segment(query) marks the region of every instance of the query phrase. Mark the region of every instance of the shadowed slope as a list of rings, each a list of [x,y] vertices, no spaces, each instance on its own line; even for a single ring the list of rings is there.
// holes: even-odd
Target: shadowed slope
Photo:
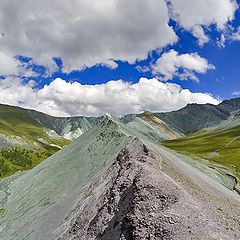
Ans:
[[[166,113],[155,113],[154,115],[159,118],[167,124],[173,129],[179,131],[184,134],[195,132],[206,128],[210,128],[215,127],[222,123],[240,110],[240,98],[224,101],[218,105],[204,104],[189,104],[184,108],[177,111]]]

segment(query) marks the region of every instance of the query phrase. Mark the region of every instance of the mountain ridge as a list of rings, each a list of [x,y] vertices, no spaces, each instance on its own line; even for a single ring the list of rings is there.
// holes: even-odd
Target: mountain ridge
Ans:
[[[4,240],[21,240],[26,238],[36,240],[49,239],[69,240],[78,239],[86,240],[149,239],[166,239],[181,240],[190,239],[193,235],[200,239],[236,239],[240,236],[239,223],[236,219],[240,214],[239,199],[230,191],[192,167],[179,160],[175,154],[163,149],[159,143],[152,140],[152,136],[148,131],[144,134],[126,125],[113,116],[105,116],[95,126],[68,145],[31,170],[20,173],[0,181],[0,238]],[[222,218],[227,220],[223,223]],[[227,227],[231,224],[231,229]]]
[[[176,111],[159,113],[157,112],[151,113],[156,117],[163,121],[167,125],[174,128],[171,124],[171,119],[175,118],[171,116],[182,115],[182,116],[191,114],[195,111],[199,112],[202,111],[206,111],[213,112],[218,119],[209,119],[213,121],[212,124],[207,123],[197,128],[187,129],[184,127],[175,127],[177,131],[185,134],[186,133],[192,132],[203,129],[204,127],[216,124],[220,123],[225,120],[227,120],[234,111],[240,111],[240,98],[234,98],[236,99],[226,100],[222,101],[219,105],[205,104],[201,104],[191,103],[180,109]],[[0,114],[3,115],[2,108],[16,109],[20,111],[24,111],[30,118],[35,121],[43,127],[56,131],[60,136],[64,136],[63,130],[64,128],[64,122],[71,124],[72,122],[72,132],[80,127],[83,131],[79,135],[86,131],[90,128],[96,123],[97,119],[102,117],[87,117],[83,116],[63,117],[54,117],[50,115],[30,109],[25,109],[20,107],[8,105],[0,104]],[[145,113],[138,114],[128,114],[120,118],[125,124],[136,117],[142,118]],[[80,120],[86,121],[86,125],[83,124],[82,129]]]
[[[170,239],[179,240],[190,239],[193,235],[201,239],[238,239],[240,235],[239,226],[240,222],[236,220],[240,213],[239,196],[225,187],[219,180],[219,176],[229,182],[232,180],[232,175],[227,176],[225,171],[220,172],[216,167],[208,163],[204,165],[205,172],[199,168],[200,164],[197,159],[191,159],[197,167],[187,163],[188,158],[162,147],[160,143],[167,139],[170,144],[185,138],[185,134],[171,127],[172,122],[164,122],[156,113],[145,113],[139,115],[135,115],[118,118],[107,114],[98,118],[77,138],[49,157],[44,161],[40,161],[32,170],[18,172],[11,176],[0,180],[0,238],[4,240],[13,240],[32,239],[36,240],[49,239],[69,240],[74,239],[90,240],[145,239]],[[223,109],[230,108],[228,118],[212,118],[215,125],[214,131],[225,134],[227,130],[240,123],[238,116],[238,103],[223,103]],[[190,119],[197,127],[198,121],[198,111],[194,110],[195,106],[191,106],[177,112],[184,119],[193,112],[196,120]],[[23,154],[22,162],[26,161],[26,152],[18,149],[8,150],[2,149],[2,156],[10,157],[14,154]],[[42,127],[31,120],[32,131],[42,135]],[[51,117],[43,117],[41,124],[47,126],[55,123]],[[29,126],[25,115],[20,115],[24,121],[17,126],[24,126],[28,135]],[[208,118],[216,113],[215,109],[206,114]],[[19,131],[14,124],[4,121],[12,126],[12,130]],[[31,113],[36,121],[39,116],[37,112]],[[198,139],[199,130],[192,135]],[[232,144],[231,137],[225,144]],[[5,117],[13,118],[9,112]],[[219,121],[222,128],[218,129]],[[9,164],[9,158],[4,162]],[[14,121],[20,121],[16,117]],[[223,217],[226,221],[222,222]]]
[[[76,117],[54,117],[34,110],[24,109],[12,106],[0,104],[0,177],[8,176],[18,171],[30,169],[35,166],[60,149],[89,130],[105,117],[104,116],[96,117],[86,117],[82,116]],[[230,124],[235,121],[236,122],[240,113],[240,98],[224,101],[217,106],[209,104],[190,104],[183,108],[177,111],[164,113],[153,113],[147,112],[140,114],[131,114],[117,119],[134,131],[138,136],[149,138],[153,141],[158,142],[180,138],[191,133],[195,134],[200,131],[204,131],[226,124]],[[6,158],[6,156],[15,156],[14,159]]]

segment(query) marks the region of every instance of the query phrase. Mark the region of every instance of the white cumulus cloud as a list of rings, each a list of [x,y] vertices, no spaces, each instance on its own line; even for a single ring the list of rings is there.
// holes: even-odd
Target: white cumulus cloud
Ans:
[[[55,64],[52,60],[52,57],[61,57],[63,61],[63,71],[68,72],[74,70],[92,66],[96,64],[104,64],[113,68],[117,67],[113,60],[118,60],[127,61],[131,63],[141,59],[145,59],[150,51],[173,43],[177,41],[177,37],[173,30],[168,24],[169,20],[168,9],[164,0],[104,0],[100,1],[96,0],[74,0],[70,1],[62,0],[44,0],[40,1],[22,0],[1,0],[0,3],[0,48],[2,52],[7,52],[12,55],[21,55],[32,57],[37,62],[55,70]]]
[[[237,7],[236,1],[230,0],[193,0],[189,1],[183,0],[90,0],[44,0],[40,1],[24,0],[0,0],[0,51],[10,56],[14,56],[21,55],[31,57],[38,63],[48,67],[50,72],[55,71],[57,66],[52,59],[54,57],[60,57],[63,61],[63,71],[68,72],[75,70],[83,69],[98,64],[102,64],[114,68],[118,67],[115,60],[125,61],[132,63],[138,60],[146,59],[149,53],[153,50],[157,50],[177,42],[178,38],[169,23],[170,18],[174,18],[184,29],[193,33],[198,38],[200,46],[208,41],[208,36],[205,35],[204,29],[215,23],[220,32],[226,24],[234,18],[234,14]]]
[[[179,54],[178,52],[174,50],[170,50],[169,52],[163,53],[161,57],[157,59],[157,61],[148,68],[154,73],[152,74],[158,75],[160,80],[165,81],[170,80],[174,77],[178,77],[180,79],[184,80],[189,79],[193,80],[198,81],[198,76],[197,78],[196,73],[200,73],[202,74],[206,73],[206,72],[211,69],[215,69],[213,65],[208,63],[208,61],[204,58],[199,56],[198,54],[194,53]]]
[[[93,115],[97,116],[108,112],[115,115],[123,115],[129,113],[138,113],[146,110],[155,112],[176,110],[183,107],[189,103],[209,103],[216,104],[220,102],[208,93],[193,93],[187,89],[182,89],[178,84],[165,83],[161,82],[154,78],[152,79],[142,78],[136,83],[129,83],[122,80],[114,81],[110,81],[104,84],[96,85],[82,85],[78,82],[70,83],[59,78],[55,80],[41,89],[34,89],[33,81],[27,84],[23,84],[19,78],[7,78],[4,80],[0,81],[0,102],[2,103],[31,108],[56,116],[89,115]]]
[[[208,41],[208,37],[206,36],[202,27],[207,27],[211,25],[216,25],[219,30],[224,30],[229,21],[233,21],[235,13],[238,7],[237,1],[233,0],[193,0],[189,1],[183,0],[167,0],[171,5],[171,13],[173,18],[186,30],[192,32],[194,36],[198,38],[201,45]]]

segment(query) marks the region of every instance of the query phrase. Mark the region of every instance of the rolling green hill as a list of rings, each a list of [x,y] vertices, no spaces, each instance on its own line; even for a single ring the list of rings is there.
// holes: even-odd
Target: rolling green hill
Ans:
[[[43,128],[49,130],[54,131],[56,134],[69,140],[71,140],[79,136],[83,133],[88,130],[94,125],[95,125],[98,118],[92,117],[85,117],[81,116],[77,117],[55,117],[39,112],[32,110],[24,109],[19,107],[4,105],[0,104],[0,133],[7,135],[25,136],[31,139],[36,139],[36,137],[43,137]]]

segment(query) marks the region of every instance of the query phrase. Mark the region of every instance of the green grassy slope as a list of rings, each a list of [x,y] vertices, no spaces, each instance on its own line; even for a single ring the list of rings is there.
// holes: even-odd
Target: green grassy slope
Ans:
[[[1,105],[0,108],[0,132],[2,139],[6,138],[9,143],[4,145],[0,142],[0,178],[12,175],[13,174],[18,171],[27,170],[32,168],[41,162],[60,149],[60,148],[69,143],[69,141],[63,138],[59,137],[52,137],[47,134],[48,129],[47,129],[42,126],[36,121],[30,117],[27,110],[16,107]],[[18,139],[17,143],[13,140]]]
[[[166,141],[162,143],[165,146],[175,150],[179,152],[190,156],[194,159],[201,158],[207,159],[211,165],[224,168],[236,176],[239,183],[240,177],[240,121],[238,124],[230,125],[226,127],[221,127],[208,132],[192,135],[185,138],[181,138],[176,140]]]
[[[79,127],[83,133],[88,130],[98,122],[98,118],[92,117],[81,117],[83,116],[75,117],[55,117],[39,112],[32,110],[25,109],[13,106],[4,105],[0,104],[0,133],[10,136],[9,135],[21,136],[19,137],[26,136],[30,140],[34,140],[38,137],[47,137],[43,129],[54,130],[58,135],[63,136],[66,132],[66,130],[71,131],[77,130]]]
[[[31,169],[58,151],[60,149],[49,145],[47,145],[40,148],[34,148],[30,149],[30,150],[23,147],[18,147],[6,148],[0,149],[0,179],[5,177],[10,176],[19,171],[22,171]]]
[[[14,135],[22,137],[23,136],[25,136],[30,139],[28,140],[35,139],[38,137],[43,137],[43,130],[41,126],[27,115],[26,112],[21,109],[16,107],[16,108],[8,106],[1,105],[0,110],[0,132],[8,136]]]

